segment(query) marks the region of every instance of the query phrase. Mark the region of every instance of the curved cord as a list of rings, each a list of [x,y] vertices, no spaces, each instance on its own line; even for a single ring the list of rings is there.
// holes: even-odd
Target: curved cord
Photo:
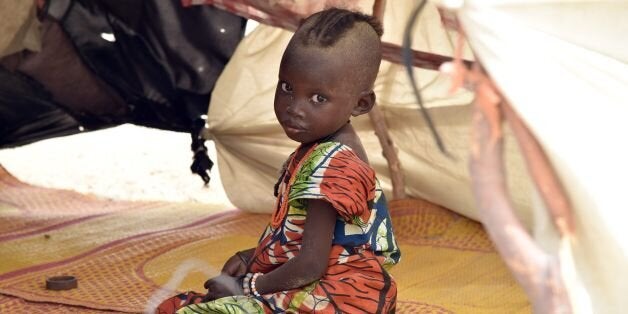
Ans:
[[[431,133],[439,149],[446,157],[452,157],[447,151],[441,138],[436,129],[429,113],[425,107],[414,75],[412,61],[413,57],[411,48],[412,42],[411,36],[413,27],[417,20],[419,15],[425,6],[427,1],[428,0],[422,0],[418,6],[413,11],[409,21],[406,26],[404,32],[402,48],[402,53],[403,63],[411,82],[412,88],[419,105],[421,114],[426,122]]]

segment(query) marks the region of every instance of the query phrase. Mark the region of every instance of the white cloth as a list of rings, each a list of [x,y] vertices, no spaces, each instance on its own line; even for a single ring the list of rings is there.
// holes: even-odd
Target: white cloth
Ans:
[[[555,253],[560,249],[560,254],[571,251],[573,259],[563,259],[563,272],[567,277],[569,291],[576,311],[582,313],[622,313],[628,306],[628,300],[624,294],[628,289],[628,241],[626,188],[628,149],[623,143],[628,132],[628,47],[625,39],[628,32],[628,1],[592,1],[502,0],[496,1],[468,0],[459,12],[459,17],[475,53],[502,91],[539,139],[557,170],[574,206],[577,227],[575,241],[560,247],[550,244],[556,242],[557,236],[546,216],[544,210],[536,210],[539,216],[533,226],[538,241]],[[568,265],[573,263],[575,268],[570,272]]]

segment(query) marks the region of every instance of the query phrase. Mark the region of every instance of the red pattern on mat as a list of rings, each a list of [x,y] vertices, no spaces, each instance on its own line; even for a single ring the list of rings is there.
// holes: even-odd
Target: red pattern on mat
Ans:
[[[451,311],[439,306],[433,305],[426,303],[410,301],[398,301],[397,303],[396,312],[399,313],[436,314],[452,314],[455,313]]]
[[[42,233],[73,224],[123,210],[140,210],[144,208],[158,206],[164,202],[139,202],[117,201],[103,199],[93,196],[78,193],[74,191],[38,187],[26,184],[13,177],[5,168],[0,165],[0,202],[18,210],[15,215],[19,215],[21,219],[17,220],[11,215],[0,216],[0,241],[12,240],[21,237]],[[45,220],[37,213],[52,213]]]
[[[428,202],[415,200],[392,200],[389,205],[391,209],[391,216],[393,216],[395,221],[395,234],[398,239],[403,239],[403,243],[421,246],[429,246],[490,253],[495,251],[493,244],[481,224],[442,207]],[[473,229],[473,232],[468,232],[462,233],[454,232],[456,228],[463,228],[468,231]]]
[[[23,314],[64,314],[71,313],[94,314],[110,314],[113,312],[99,310],[78,306],[70,306],[65,304],[51,303],[30,302],[20,298],[10,296],[0,295],[0,313]]]
[[[0,293],[16,296],[29,300],[44,302],[56,302],[73,305],[79,305],[97,309],[105,309],[126,312],[134,312],[143,311],[149,296],[153,294],[159,287],[144,276],[138,276],[138,267],[156,256],[185,244],[209,238],[234,234],[246,234],[248,230],[262,229],[264,225],[256,222],[264,220],[236,211],[230,211],[209,216],[191,224],[175,228],[137,235],[116,241],[63,261],[44,264],[8,273],[0,276]],[[44,278],[49,276],[68,274],[76,275],[79,281],[79,289],[57,292],[45,290],[43,286]],[[252,225],[246,225],[249,220]]]

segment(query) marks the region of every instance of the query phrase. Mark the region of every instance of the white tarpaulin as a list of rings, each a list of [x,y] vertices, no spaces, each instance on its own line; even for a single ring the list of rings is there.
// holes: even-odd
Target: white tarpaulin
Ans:
[[[628,215],[626,192],[628,173],[628,147],[623,144],[628,131],[628,46],[626,41],[628,30],[628,1],[527,1],[501,0],[497,1],[466,1],[459,13],[459,17],[475,53],[499,87],[539,139],[554,164],[574,206],[576,222],[576,236],[571,246],[575,271],[572,285],[568,284],[575,309],[582,313],[622,313],[628,306],[628,300],[624,294],[628,289],[628,229],[625,225]],[[553,230],[539,218],[534,225],[536,237],[552,251],[558,248],[552,244],[557,238]]]

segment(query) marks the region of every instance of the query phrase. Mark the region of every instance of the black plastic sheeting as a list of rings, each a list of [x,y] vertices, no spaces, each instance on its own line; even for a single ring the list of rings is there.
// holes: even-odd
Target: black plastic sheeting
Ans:
[[[39,140],[128,123],[157,128],[191,133],[196,160],[193,169],[207,181],[207,169],[212,163],[206,156],[203,141],[198,134],[204,123],[199,117],[207,112],[210,97],[216,81],[243,36],[246,20],[242,18],[210,6],[194,6],[183,8],[178,0],[57,0],[46,2],[40,12],[42,23],[42,51],[37,53],[25,51],[3,58],[0,62],[0,148],[19,146]]]
[[[0,67],[0,99],[1,103],[0,110],[0,135],[5,146],[15,146],[20,144],[33,142],[42,138],[72,134],[78,132],[80,123],[53,102],[52,97],[39,83],[20,73],[12,73]]]

